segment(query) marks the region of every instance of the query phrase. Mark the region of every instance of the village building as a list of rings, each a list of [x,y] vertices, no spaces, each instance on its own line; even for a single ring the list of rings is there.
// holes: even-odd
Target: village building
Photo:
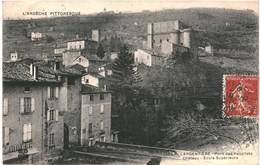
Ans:
[[[212,45],[208,44],[209,45],[205,46],[205,52],[210,55],[213,55],[214,54],[214,50]]]
[[[15,51],[15,52],[10,53],[10,60],[13,61],[17,61],[18,59],[18,52]]]
[[[82,97],[81,122],[81,145],[87,146],[91,146],[95,144],[96,141],[107,142],[111,142],[111,137],[113,138],[112,141],[114,141],[118,140],[118,135],[115,133],[111,134],[111,92],[103,90],[94,86],[86,84],[82,84],[82,88],[81,93]]]
[[[41,40],[43,38],[43,34],[39,32],[31,32],[31,39],[32,41]]]
[[[99,44],[99,42],[83,38],[82,39],[78,38],[78,39],[71,40],[67,42],[67,50],[85,50],[87,53],[92,54],[96,54]]]
[[[98,68],[98,74],[104,77],[111,76],[112,74],[112,67],[113,63],[105,63],[107,64],[100,65]]]
[[[69,78],[80,75],[76,70],[64,67],[55,62],[50,63],[40,62],[35,62],[30,59],[21,60],[21,61],[3,63],[3,128],[4,132],[3,137],[3,159],[4,163],[16,163],[14,164],[26,163],[30,164],[40,162],[45,163],[58,158],[62,155],[62,151],[67,144],[64,140],[64,116],[69,107],[70,99],[64,99],[64,96],[70,96],[69,90],[75,85],[69,87],[65,85]],[[29,156],[24,160],[20,159],[21,152],[25,152]]]
[[[99,88],[107,90],[106,89],[106,81],[104,76],[102,76],[97,73],[93,72],[89,73],[90,72],[83,74],[81,79],[81,83],[84,84],[86,84],[94,86]]]
[[[146,50],[138,49],[138,50],[134,52],[134,56],[135,64],[140,64],[142,63],[146,65],[147,66],[160,66],[162,63],[162,59],[163,59],[161,55],[155,54],[155,52],[150,50]]]
[[[79,56],[73,60],[72,65],[79,64],[84,67],[85,67],[85,68],[89,66],[89,60],[83,56],[81,56],[83,55]]]
[[[67,48],[65,47],[58,47],[54,48],[54,53],[55,55],[64,53],[65,52]]]
[[[74,60],[78,57],[82,55],[82,51],[80,50],[66,50],[62,55],[62,57],[63,65],[68,66],[73,65]]]
[[[110,55],[110,59],[114,61],[114,60],[118,58],[118,53],[116,52],[111,52]]]

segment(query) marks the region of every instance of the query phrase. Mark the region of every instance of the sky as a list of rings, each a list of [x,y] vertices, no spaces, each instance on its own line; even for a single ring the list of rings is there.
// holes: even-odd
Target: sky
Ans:
[[[213,8],[227,8],[243,10],[249,9],[254,11],[259,16],[259,6],[258,1],[149,1],[145,0],[133,1],[128,1],[74,1],[73,2],[67,1],[4,1],[2,5],[3,7],[3,19],[26,19],[33,18],[52,17],[49,12],[80,12],[80,15],[97,13],[99,12],[103,12],[106,7],[106,11],[125,12],[139,12],[143,10],[148,10],[153,11],[165,9],[181,9],[202,7]],[[25,12],[47,12],[47,15],[26,15]]]

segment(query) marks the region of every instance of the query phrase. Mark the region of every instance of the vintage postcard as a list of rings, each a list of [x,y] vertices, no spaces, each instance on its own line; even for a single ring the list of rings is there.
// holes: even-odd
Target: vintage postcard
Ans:
[[[174,165],[205,165],[246,165],[259,164],[259,48],[259,14],[259,1],[139,1],[2,1],[3,28],[2,51],[2,149],[1,164],[79,164]]]

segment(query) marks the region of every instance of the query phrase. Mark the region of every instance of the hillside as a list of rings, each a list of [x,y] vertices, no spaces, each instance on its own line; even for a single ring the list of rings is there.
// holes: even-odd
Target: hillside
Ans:
[[[147,38],[145,36],[147,29],[147,23],[152,22],[178,20],[180,20],[190,25],[195,29],[199,31],[200,45],[203,46],[206,42],[210,42],[217,51],[215,52],[224,55],[220,53],[227,50],[233,50],[235,53],[243,51],[243,56],[250,56],[252,59],[258,57],[258,17],[251,10],[243,11],[239,10],[223,9],[197,8],[195,9],[176,9],[153,12],[130,13],[114,14],[107,14],[89,15],[74,17],[51,18],[47,19],[21,20],[5,20],[3,23],[3,60],[9,59],[9,53],[15,50],[21,51],[30,56],[41,53],[46,53],[51,54],[56,43],[57,42],[63,42],[69,39],[74,38],[77,33],[80,36],[87,36],[91,37],[90,33],[92,29],[101,29],[108,37],[112,35],[117,35],[123,38],[127,41],[137,37]],[[54,41],[49,42],[43,41],[39,44],[30,41],[30,39],[27,35],[28,31],[32,31],[32,30],[46,33],[54,38]],[[30,28],[26,27],[29,23],[34,23],[36,27]],[[59,34],[64,33],[64,38],[59,39]],[[53,27],[53,32],[49,31],[50,27]]]

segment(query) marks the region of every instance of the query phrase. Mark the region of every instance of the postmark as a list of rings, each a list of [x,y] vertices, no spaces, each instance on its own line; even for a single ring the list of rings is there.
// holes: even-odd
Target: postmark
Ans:
[[[259,78],[258,76],[236,75],[224,75],[223,78],[223,115],[226,117],[232,116],[236,116],[241,117],[241,116],[248,117],[258,117],[258,88]]]

